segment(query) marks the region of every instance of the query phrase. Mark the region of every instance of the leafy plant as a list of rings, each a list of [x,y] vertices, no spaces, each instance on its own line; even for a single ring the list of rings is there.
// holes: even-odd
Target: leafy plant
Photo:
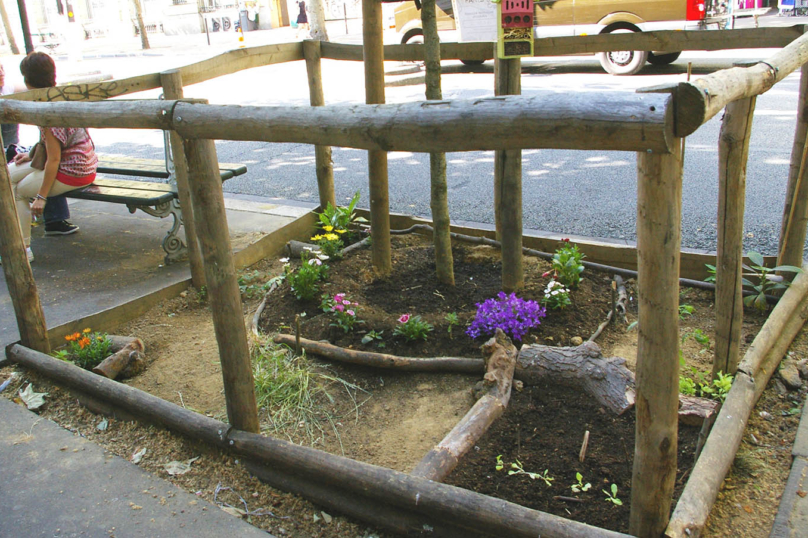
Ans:
[[[394,335],[404,336],[407,341],[426,340],[429,332],[433,331],[433,326],[427,322],[422,320],[420,316],[414,316],[406,313],[398,318],[399,325],[395,328]]]
[[[92,332],[90,328],[85,328],[82,332],[78,332],[65,336],[67,343],[67,348],[56,352],[54,356],[59,359],[69,361],[84,369],[91,369],[98,365],[111,354],[112,343],[106,333]]]
[[[275,277],[266,282],[261,282],[263,275],[258,271],[253,271],[239,275],[237,280],[241,294],[248,299],[266,292],[275,281],[283,280],[283,276],[279,277]]]
[[[584,484],[582,481],[583,477],[581,473],[577,471],[576,476],[577,482],[571,485],[571,490],[575,493],[586,492],[591,488],[591,484],[589,483]]]
[[[465,333],[472,338],[493,335],[498,328],[513,339],[520,341],[530,329],[539,326],[542,318],[546,317],[546,310],[534,301],[519,298],[513,293],[507,295],[503,292],[499,292],[497,299],[488,299],[482,303],[476,303],[478,308],[474,319]]]
[[[330,258],[339,259],[342,257],[342,251],[344,244],[340,236],[348,231],[344,229],[336,229],[330,225],[326,225],[322,227],[325,233],[315,235],[311,237],[311,240],[316,242],[320,248],[322,253],[330,257]]]
[[[780,276],[773,273],[779,272],[785,272],[802,273],[802,268],[789,265],[783,265],[772,268],[768,268],[764,266],[764,258],[759,252],[751,251],[746,254],[752,264],[751,266],[744,264],[745,276],[751,276],[757,279],[758,283],[756,284],[744,277],[742,280],[744,286],[751,287],[755,293],[744,298],[743,301],[745,306],[754,308],[759,311],[764,312],[768,309],[768,304],[766,299],[766,295],[776,291],[785,289],[791,284]]]
[[[452,339],[452,330],[454,326],[459,326],[460,324],[458,316],[456,312],[453,312],[446,315],[445,319],[448,323],[447,331]]]
[[[601,490],[606,494],[605,500],[614,504],[620,506],[624,503],[617,497],[618,487],[617,485],[613,483],[610,488],[610,492],[605,490]]]
[[[708,264],[705,264],[708,273],[708,277],[703,280],[706,282],[710,282],[715,283],[716,281],[716,266]]]
[[[383,331],[378,331],[371,330],[362,338],[361,342],[366,345],[372,342],[377,341],[376,345],[379,349],[385,347],[385,343],[383,341]]]
[[[695,311],[695,307],[691,305],[687,304],[681,304],[679,307],[679,319],[682,320],[689,316],[693,315]]]
[[[357,191],[347,207],[334,206],[329,202],[323,212],[319,215],[319,219],[325,229],[326,226],[331,226],[335,230],[349,230],[352,223],[367,222],[367,220],[356,215],[354,211],[355,207],[359,200],[361,192]]]
[[[327,279],[329,267],[323,262],[329,258],[322,254],[312,257],[310,251],[306,250],[301,255],[301,267],[295,271],[291,270],[288,265],[284,268],[286,278],[289,282],[292,290],[298,300],[311,300],[319,293],[319,283]]]
[[[689,396],[694,396],[696,393],[696,384],[694,380],[690,378],[686,377],[680,375],[679,380],[679,393]]]
[[[692,330],[683,334],[682,340],[683,344],[688,338],[692,338],[699,344],[708,349],[710,345],[710,340],[709,335],[703,332],[703,330],[699,328]]]
[[[552,262],[552,267],[555,274],[555,279],[559,281],[568,288],[576,288],[580,281],[584,267],[581,263],[585,255],[579,251],[577,245],[570,245],[568,238],[565,244],[555,251]]]
[[[521,462],[517,459],[515,463],[511,463],[511,470],[507,471],[509,476],[514,475],[518,475],[523,474],[529,476],[532,480],[539,479],[544,481],[548,487],[552,486],[552,481],[554,481],[554,478],[548,475],[548,469],[545,469],[542,474],[525,471]]]
[[[365,323],[358,319],[356,311],[359,304],[348,299],[344,293],[336,293],[333,297],[325,296],[320,304],[323,311],[327,313],[331,313],[336,322],[330,325],[341,328],[346,333],[354,329],[356,324]]]
[[[544,297],[541,301],[543,306],[556,310],[564,308],[572,304],[569,296],[569,289],[560,282],[556,280],[550,280],[544,291]]]
[[[495,470],[500,471],[504,469],[504,463],[502,459],[502,455],[498,455],[496,458],[496,463]]]
[[[722,372],[718,372],[711,383],[700,384],[700,391],[702,396],[708,397],[723,402],[725,399],[732,385],[733,377],[731,374],[723,374]]]

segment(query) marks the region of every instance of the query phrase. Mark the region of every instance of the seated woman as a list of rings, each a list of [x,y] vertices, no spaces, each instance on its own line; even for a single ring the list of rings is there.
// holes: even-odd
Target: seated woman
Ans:
[[[47,158],[43,171],[31,166],[31,155],[24,153],[18,154],[9,168],[10,177],[14,192],[18,215],[29,261],[33,261],[33,254],[30,248],[30,228],[32,215],[41,216],[49,196],[57,196],[92,183],[95,178],[98,161],[92,140],[86,129],[82,128],[39,127],[42,141],[47,149]],[[42,52],[32,52],[22,60],[20,67],[26,86],[30,89],[45,88],[55,86],[55,64],[51,57]],[[34,202],[29,205],[31,198]]]

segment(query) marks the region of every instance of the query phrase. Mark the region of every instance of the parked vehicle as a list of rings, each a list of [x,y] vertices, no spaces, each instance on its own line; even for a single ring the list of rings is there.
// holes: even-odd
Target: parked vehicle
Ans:
[[[719,29],[724,27],[727,19],[727,6],[725,0],[537,0],[535,4],[535,38],[611,33],[668,30],[705,30],[711,28]],[[616,75],[633,75],[640,71],[646,61],[654,65],[666,65],[679,58],[680,52],[650,51],[616,51],[598,53],[599,62],[607,72]],[[396,29],[401,35],[401,44],[422,41],[423,37],[419,12],[413,2],[406,2],[396,10]],[[438,29],[455,29],[451,0],[438,0]]]

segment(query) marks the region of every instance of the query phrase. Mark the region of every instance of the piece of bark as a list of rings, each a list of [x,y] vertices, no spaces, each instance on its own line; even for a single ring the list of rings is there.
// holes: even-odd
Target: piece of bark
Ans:
[[[718,402],[693,396],[688,396],[679,394],[679,408],[678,412],[679,420],[679,424],[691,426],[702,426],[705,420],[714,416],[718,411],[720,406]]]
[[[510,397],[517,354],[517,350],[510,339],[498,328],[495,335],[482,346],[486,364],[486,372],[483,379],[483,384],[487,391],[440,443],[429,452],[425,456],[416,466],[411,475],[439,482],[443,480],[456,466],[464,454],[468,452],[496,419],[501,416],[507,406]]]
[[[123,347],[105,359],[92,370],[96,374],[101,375],[110,379],[114,379],[127,370],[133,361],[141,363],[128,371],[130,378],[133,371],[138,372],[142,370],[143,362],[142,354],[145,350],[145,346],[141,340],[137,338],[133,338]]]
[[[573,347],[554,347],[539,345],[526,345],[520,350],[516,366],[516,376],[529,385],[535,385],[544,380],[581,390],[592,397],[610,411],[619,415],[634,405],[634,374],[625,367],[625,359],[616,357],[606,358],[602,356],[600,349],[594,342],[586,342],[579,346]]]

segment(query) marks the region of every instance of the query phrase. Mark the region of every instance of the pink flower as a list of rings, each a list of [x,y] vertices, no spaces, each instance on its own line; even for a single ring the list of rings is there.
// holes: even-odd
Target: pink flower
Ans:
[[[308,261],[309,265],[315,265],[319,266],[322,265],[322,261],[317,258],[313,258]]]
[[[343,293],[339,293],[335,295],[333,299],[335,303],[341,303],[345,298],[345,294]]]
[[[355,312],[352,310],[347,310],[347,314],[350,316],[355,316]]]
[[[551,273],[551,271],[546,271],[548,272],[544,272],[542,275],[543,278],[549,276]]]
[[[352,304],[351,301],[347,300],[343,300],[342,303],[342,304],[346,306],[350,306]]]
[[[334,305],[334,310],[339,312],[343,312],[344,311],[344,307],[343,305],[338,303],[339,304]]]
[[[408,314],[404,314],[397,320],[401,323],[406,323],[409,321],[410,317],[411,316],[407,313]]]

